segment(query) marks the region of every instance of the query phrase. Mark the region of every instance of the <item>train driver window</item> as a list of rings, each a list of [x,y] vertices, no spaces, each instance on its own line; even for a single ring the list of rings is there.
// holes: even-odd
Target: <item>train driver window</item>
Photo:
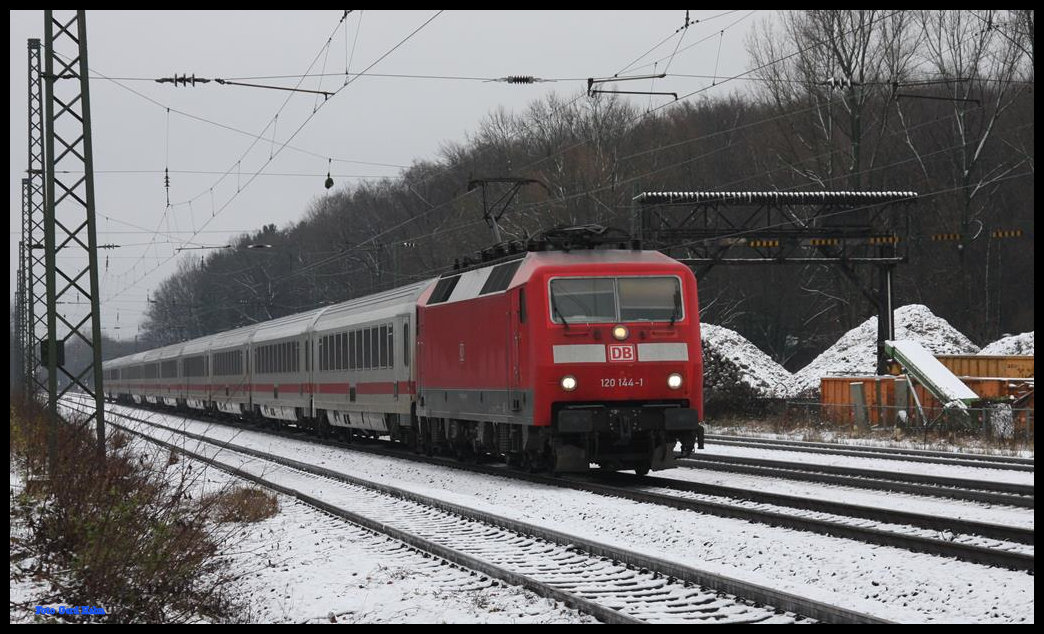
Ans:
[[[551,281],[551,302],[554,322],[609,322],[617,319],[616,295],[614,280],[610,278],[559,278]]]
[[[682,306],[679,279],[672,277],[642,277],[628,278],[620,277],[618,281],[620,318],[624,321],[658,321],[677,320],[682,318]]]

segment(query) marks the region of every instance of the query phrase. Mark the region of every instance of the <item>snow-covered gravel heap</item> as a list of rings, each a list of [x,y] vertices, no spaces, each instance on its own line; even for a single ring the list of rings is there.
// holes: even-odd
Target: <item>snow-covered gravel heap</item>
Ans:
[[[877,316],[874,316],[845,334],[833,345],[794,375],[794,394],[812,396],[818,393],[822,376],[843,376],[872,375],[876,373]],[[979,348],[945,320],[933,314],[925,305],[911,304],[895,309],[894,314],[896,340],[915,340],[934,354],[971,354],[979,352]]]
[[[753,398],[784,398],[789,397],[794,376],[739,333],[724,327],[704,323],[700,326],[703,351],[705,397],[709,400],[718,397],[730,400]]]
[[[1005,337],[987,345],[977,354],[982,355],[1015,355],[1034,356],[1034,331],[1030,331],[1021,334]]]

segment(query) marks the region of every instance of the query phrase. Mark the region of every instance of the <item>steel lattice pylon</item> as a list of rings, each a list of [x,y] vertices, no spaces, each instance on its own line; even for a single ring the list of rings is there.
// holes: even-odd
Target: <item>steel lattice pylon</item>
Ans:
[[[41,345],[47,338],[47,307],[44,208],[44,136],[41,67],[41,52],[40,39],[28,39],[28,161],[27,178],[23,180],[23,239],[26,243],[27,262],[25,266],[26,292],[26,323],[28,346],[26,363],[31,366],[27,390],[36,395],[46,394],[47,382],[41,356]]]
[[[104,394],[100,346],[101,342],[91,129],[85,11],[76,11],[68,21],[58,20],[50,9],[45,14],[45,71],[42,76],[45,88],[44,147],[46,160],[45,195],[45,240],[47,295],[47,325],[46,362],[48,370],[48,403],[53,419],[57,420],[57,400],[76,387],[94,401],[94,412],[87,417],[96,421],[99,451],[104,451]],[[70,355],[62,355],[62,350],[74,351],[66,342],[83,343],[91,359],[78,362]],[[51,464],[56,460],[55,437],[52,433]],[[79,309],[90,306],[85,315]]]
[[[16,329],[15,327],[17,351],[21,365],[21,374],[20,378],[23,389],[23,394],[29,394],[28,385],[30,380],[28,355],[27,350],[27,326],[25,292],[25,241],[19,240],[19,263],[16,280],[17,287],[15,296],[16,316]]]

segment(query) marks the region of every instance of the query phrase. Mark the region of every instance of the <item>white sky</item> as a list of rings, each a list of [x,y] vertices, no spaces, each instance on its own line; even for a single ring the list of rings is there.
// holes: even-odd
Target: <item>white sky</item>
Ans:
[[[435,159],[446,142],[464,143],[486,115],[500,106],[515,112],[552,91],[571,98],[587,87],[586,78],[669,72],[668,79],[616,83],[616,89],[694,93],[712,96],[746,88],[743,81],[721,82],[721,78],[740,74],[747,69],[746,33],[769,12],[742,10],[692,11],[693,25],[679,33],[686,11],[409,11],[355,11],[341,23],[342,10],[323,11],[90,11],[86,13],[98,242],[122,247],[100,252],[102,325],[109,336],[131,339],[143,313],[147,293],[173,273],[180,258],[199,258],[200,249],[175,253],[176,248],[226,244],[234,236],[272,222],[282,228],[300,220],[312,202],[328,192],[322,186],[329,168],[338,188],[365,178],[395,177],[414,161]],[[27,164],[27,38],[45,39],[43,11],[10,11],[11,144],[10,297],[14,296],[21,224],[21,183]],[[183,74],[293,87],[304,74],[334,73],[332,77],[303,79],[300,88],[340,92],[327,101],[313,94],[210,84],[186,87],[155,83],[153,79]],[[555,81],[524,86],[479,80],[525,74]],[[662,106],[670,97],[636,97],[641,106]],[[344,87],[346,71],[368,73]],[[171,170],[168,208],[163,169]],[[379,77],[374,74],[399,74],[413,77]]]

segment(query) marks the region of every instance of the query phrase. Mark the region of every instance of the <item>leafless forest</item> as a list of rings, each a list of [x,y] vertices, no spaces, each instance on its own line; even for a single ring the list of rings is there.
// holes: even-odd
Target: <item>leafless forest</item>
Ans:
[[[504,239],[518,239],[557,225],[594,223],[629,230],[635,195],[643,191],[752,190],[807,191],[911,190],[918,193],[907,260],[896,269],[895,306],[922,302],[982,346],[1008,333],[1033,330],[1034,95],[1032,11],[810,11],[785,13],[780,20],[762,23],[747,42],[751,71],[725,89],[692,95],[650,112],[606,95],[556,94],[515,113],[494,109],[462,140],[446,140],[436,161],[416,162],[398,178],[333,189],[302,204],[299,221],[286,227],[266,226],[235,240],[230,248],[183,260],[181,269],[152,294],[147,320],[135,341],[105,342],[105,358],[310,309],[434,276],[453,267],[454,259],[490,245],[494,239],[483,218],[483,192],[468,185],[475,179],[523,178],[544,184],[521,187],[500,220]],[[804,266],[715,267],[700,279],[701,320],[735,329],[790,370],[796,370],[875,311],[855,281],[822,264]],[[487,189],[487,205],[508,189]],[[994,231],[1022,230],[1019,237],[996,237]],[[959,234],[958,240],[932,240],[941,233]],[[857,271],[869,286],[872,270]]]

